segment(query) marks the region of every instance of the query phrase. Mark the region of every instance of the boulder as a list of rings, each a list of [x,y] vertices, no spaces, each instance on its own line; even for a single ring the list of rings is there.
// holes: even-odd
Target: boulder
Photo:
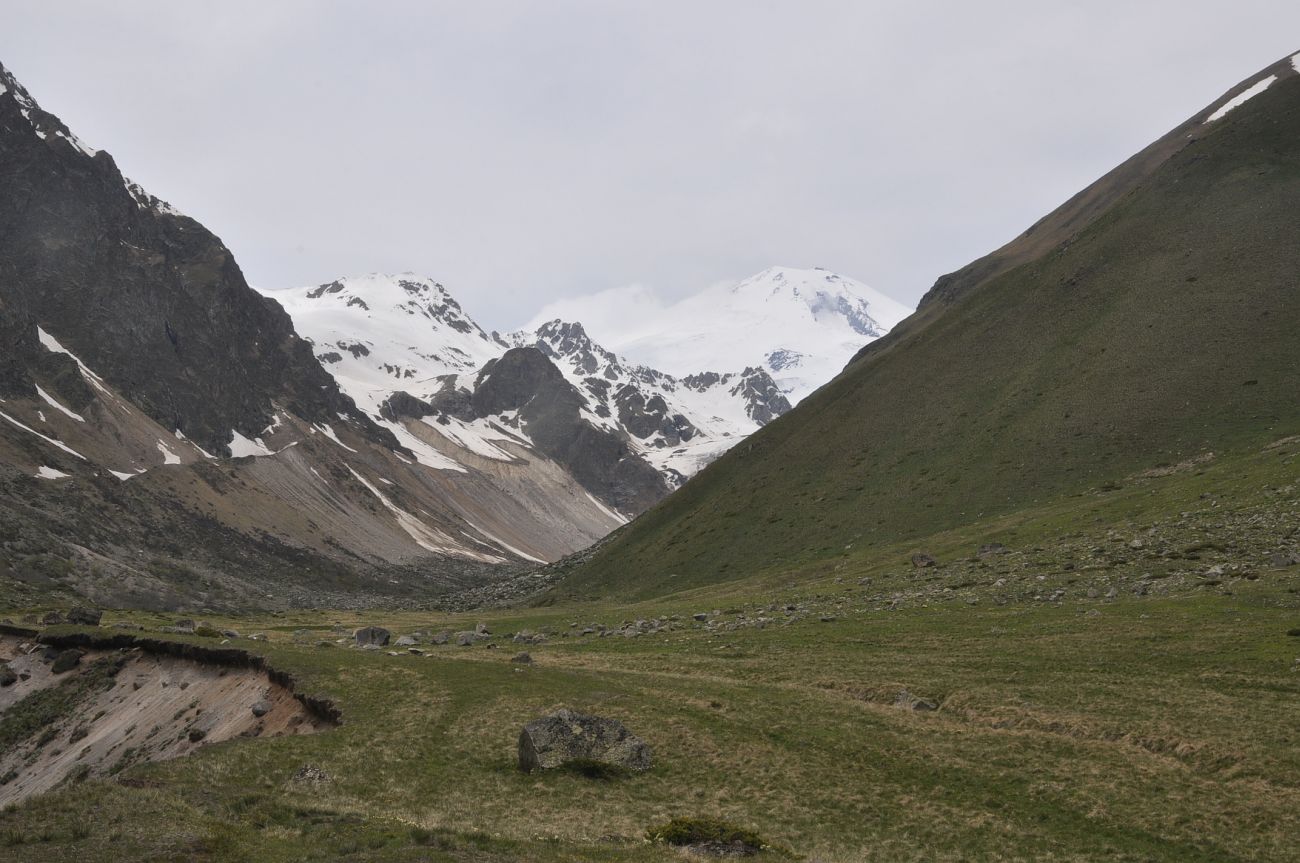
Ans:
[[[99,626],[102,616],[102,611],[79,607],[71,609],[68,613],[67,618],[68,622],[73,624],[91,626]]]
[[[448,630],[444,630],[434,634],[431,638],[431,642],[436,645],[443,645],[448,644],[453,634]]]
[[[527,772],[557,768],[571,762],[597,762],[636,771],[648,770],[652,764],[652,751],[644,741],[629,732],[620,721],[561,709],[554,713],[528,723],[521,732],[518,742],[519,768]]]
[[[271,711],[272,707],[271,703],[265,699],[261,699],[251,705],[250,710],[255,717],[261,718]]]
[[[417,640],[413,636],[405,635],[398,638],[395,642],[395,646],[410,647],[417,644]]]
[[[12,685],[18,681],[18,674],[11,668],[6,665],[0,665],[0,687],[7,687]]]
[[[172,626],[175,631],[182,632],[193,632],[197,627],[196,622],[192,619],[182,619],[174,622]]]
[[[895,706],[917,711],[924,712],[937,710],[938,706],[935,702],[919,698],[911,694],[908,690],[904,689],[899,692],[895,700]]]
[[[62,614],[56,611],[52,611],[44,615],[41,619],[41,623],[44,625],[58,625],[64,623],[65,620]]]
[[[485,623],[480,622],[476,626],[474,631],[477,635],[485,637],[491,634]]]
[[[478,636],[476,632],[472,631],[462,631],[455,634],[456,642],[458,646],[469,646],[475,643]]]
[[[73,648],[59,652],[52,662],[51,669],[52,673],[57,674],[63,673],[69,671],[78,665],[83,655],[83,651]]]
[[[389,643],[390,637],[390,632],[383,628],[375,626],[368,626],[356,630],[353,634],[357,645],[363,647],[370,645],[381,646],[385,646]]]

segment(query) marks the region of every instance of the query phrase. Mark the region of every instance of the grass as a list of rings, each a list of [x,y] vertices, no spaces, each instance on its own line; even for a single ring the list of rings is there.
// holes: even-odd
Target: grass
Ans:
[[[39,838],[69,860],[94,851],[98,860],[580,860],[678,860],[670,846],[645,841],[646,832],[680,817],[724,821],[807,860],[1292,860],[1300,820],[1300,748],[1293,718],[1300,705],[1300,653],[1288,631],[1300,626],[1300,567],[1270,568],[1261,562],[1297,524],[1295,447],[1285,444],[1159,476],[1125,478],[1122,489],[1071,497],[925,538],[939,565],[918,571],[909,562],[914,544],[850,551],[828,562],[626,605],[600,602],[446,615],[435,612],[306,611],[203,620],[208,626],[269,634],[268,642],[240,640],[343,708],[344,725],[321,735],[221,742],[179,761],[128,766],[111,781],[87,779],[0,815],[1,835]],[[523,724],[562,705],[619,719],[654,748],[656,767],[647,773],[605,782],[572,770],[523,775],[515,764],[516,739]],[[421,645],[431,657],[319,647],[372,622],[399,634],[471,629],[482,620],[495,635],[474,647]],[[510,634],[525,628],[549,634],[527,667],[512,662]],[[105,625],[126,618],[156,630],[175,616],[109,612]],[[628,638],[622,623],[663,617],[663,630]],[[924,713],[895,704],[902,689],[939,707]],[[313,783],[293,779],[308,764],[330,777]],[[578,635],[588,623],[604,623],[610,636]],[[1006,553],[979,557],[980,545],[1003,542]]]

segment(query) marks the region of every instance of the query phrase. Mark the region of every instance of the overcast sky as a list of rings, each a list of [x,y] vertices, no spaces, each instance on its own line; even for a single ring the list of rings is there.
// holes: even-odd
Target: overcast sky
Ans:
[[[1071,2],[841,2],[738,0],[370,2],[235,2],[3,0],[0,61],[90,145],[109,150],[127,175],[213,229],[231,247],[252,283],[272,288],[318,283],[348,273],[413,270],[440,279],[487,328],[519,326],[548,300],[631,284],[646,285],[668,300],[772,265],[825,266],[913,304],[935,279],[999,245],[1086,184],[1259,69],[1300,47],[1300,3],[1290,0]]]

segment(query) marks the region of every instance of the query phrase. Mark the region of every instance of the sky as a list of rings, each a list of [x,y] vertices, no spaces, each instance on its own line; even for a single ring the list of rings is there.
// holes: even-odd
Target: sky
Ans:
[[[899,2],[796,0],[368,0],[224,0],[220,4],[171,0],[3,0],[0,59],[41,103],[91,145],[112,152],[124,173],[222,236],[254,285],[274,289],[321,283],[349,273],[414,271],[440,280],[484,327],[518,327],[550,302],[634,284],[667,301],[774,266],[828,267],[912,305],[938,277],[1005,243],[1079,189],[1261,68],[1300,48],[1300,4],[1291,0],[1072,2]]]

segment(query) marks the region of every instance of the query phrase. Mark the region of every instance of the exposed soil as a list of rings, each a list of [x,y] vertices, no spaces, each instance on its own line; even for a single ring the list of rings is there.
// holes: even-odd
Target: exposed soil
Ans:
[[[90,645],[75,669],[59,676],[51,671],[50,647],[19,636],[0,635],[0,657],[20,678],[0,691],[0,722],[32,694],[59,685],[75,676],[90,674],[97,660],[109,660],[120,667],[104,687],[89,691],[58,718],[0,754],[1,806],[47,791],[64,780],[110,775],[139,762],[163,760],[187,754],[199,747],[237,737],[258,737],[311,733],[334,726],[336,717],[309,699],[299,698],[274,672],[248,664],[203,660],[204,651],[190,651],[198,659],[173,655],[144,646],[118,647]]]

